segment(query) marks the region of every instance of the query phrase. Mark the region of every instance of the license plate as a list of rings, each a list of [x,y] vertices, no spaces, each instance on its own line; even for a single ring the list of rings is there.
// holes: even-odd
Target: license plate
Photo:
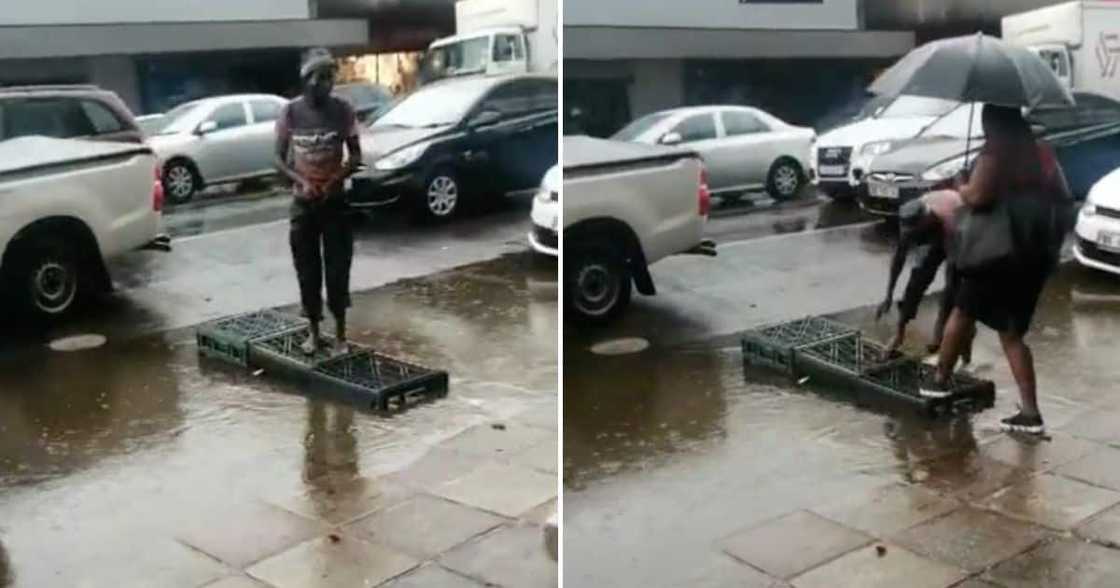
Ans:
[[[842,176],[846,174],[846,168],[842,165],[821,165],[819,168],[819,172],[821,176]]]
[[[1099,231],[1097,240],[1099,247],[1116,251],[1120,251],[1120,233],[1105,231]]]
[[[886,184],[868,184],[869,194],[873,197],[889,199],[897,199],[899,196],[899,190],[897,186]]]

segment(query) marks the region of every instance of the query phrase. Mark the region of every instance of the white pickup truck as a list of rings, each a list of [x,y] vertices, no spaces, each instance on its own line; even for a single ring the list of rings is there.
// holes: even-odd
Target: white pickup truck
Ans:
[[[563,205],[564,293],[567,316],[586,323],[605,323],[618,316],[630,302],[632,286],[645,295],[654,295],[656,291],[648,266],[668,256],[685,253],[715,256],[715,244],[702,237],[710,206],[707,173],[699,156],[691,150],[602,140],[581,136],[564,137],[563,164]]]
[[[158,235],[163,198],[156,155],[145,145],[26,136],[0,142],[0,295],[24,314],[40,320],[63,316],[88,295],[112,288],[106,263],[128,252],[146,247],[167,250],[170,242]]]

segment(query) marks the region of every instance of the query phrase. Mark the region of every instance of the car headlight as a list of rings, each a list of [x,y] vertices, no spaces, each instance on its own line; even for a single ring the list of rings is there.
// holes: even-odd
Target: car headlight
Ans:
[[[921,178],[926,181],[935,182],[939,182],[951,178],[959,173],[962,169],[965,163],[964,156],[948,160],[933,166],[922,173]]]
[[[375,168],[382,171],[391,171],[400,169],[412,164],[422,156],[430,145],[430,142],[422,142],[393,152],[377,160],[374,164]]]
[[[886,153],[891,149],[892,143],[889,141],[881,141],[867,144],[861,150],[861,154],[867,156],[877,156]]]

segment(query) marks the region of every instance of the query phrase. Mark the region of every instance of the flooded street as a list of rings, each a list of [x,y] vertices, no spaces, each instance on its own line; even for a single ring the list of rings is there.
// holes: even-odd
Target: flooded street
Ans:
[[[1051,435],[1040,442],[999,433],[997,420],[1014,412],[1018,397],[995,334],[982,330],[974,357],[974,373],[997,382],[997,406],[978,415],[930,422],[878,406],[859,406],[808,381],[803,387],[757,367],[744,371],[737,333],[744,329],[819,313],[861,328],[880,342],[890,337],[891,321],[875,324],[872,313],[885,285],[890,238],[873,226],[744,241],[723,247],[715,260],[670,260],[654,269],[660,295],[637,300],[625,319],[609,329],[566,334],[564,364],[565,577],[576,586],[955,586],[1099,586],[1120,585],[1120,554],[1102,546],[1120,542],[1115,521],[1120,517],[1120,451],[1108,445],[1119,441],[1120,401],[1111,393],[1119,375],[1113,338],[1120,326],[1120,281],[1067,263],[1045,292],[1030,339],[1037,363],[1041,407]],[[926,344],[937,309],[927,300],[907,342],[913,353]],[[594,354],[591,346],[623,337],[637,337],[649,344],[645,350],[615,355]]]
[[[450,372],[449,396],[394,415],[377,414],[317,398],[314,390],[198,357],[193,324],[264,302],[288,300],[280,309],[296,314],[294,284],[269,290],[267,274],[289,279],[287,241],[269,244],[287,225],[253,225],[188,241],[169,256],[142,259],[116,276],[126,287],[75,324],[47,333],[16,333],[4,339],[0,360],[0,582],[4,588],[202,586],[556,586],[556,565],[544,551],[541,526],[555,508],[557,492],[556,264],[505,244],[524,231],[524,208],[445,228],[442,237],[376,222],[361,229],[354,275],[355,284],[389,283],[354,294],[350,323],[351,339],[391,355]],[[107,335],[104,345],[80,351],[54,352],[46,343],[79,332]],[[240,292],[219,278],[239,272],[238,283],[258,279],[262,285]],[[173,300],[159,297],[172,284],[195,284]],[[441,253],[463,238],[474,241],[450,254]],[[411,268],[391,272],[387,263]]]

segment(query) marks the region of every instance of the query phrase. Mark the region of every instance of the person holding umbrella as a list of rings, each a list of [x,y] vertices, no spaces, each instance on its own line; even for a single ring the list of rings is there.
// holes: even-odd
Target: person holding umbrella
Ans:
[[[1059,248],[1068,228],[1069,189],[1052,148],[1036,141],[1022,109],[1074,106],[1073,97],[1041,59],[1028,50],[979,34],[929,43],[907,55],[872,84],[871,91],[881,95],[915,95],[985,103],[980,116],[987,140],[969,175],[961,173],[956,186],[965,206],[957,219],[951,254],[959,279],[940,348],[935,380],[922,386],[922,396],[943,397],[952,395],[952,371],[977,321],[997,331],[1020,394],[1020,412],[1000,421],[1002,430],[1041,434],[1045,427],[1038,404],[1033,356],[1025,340],[1041,291],[1057,265]]]

